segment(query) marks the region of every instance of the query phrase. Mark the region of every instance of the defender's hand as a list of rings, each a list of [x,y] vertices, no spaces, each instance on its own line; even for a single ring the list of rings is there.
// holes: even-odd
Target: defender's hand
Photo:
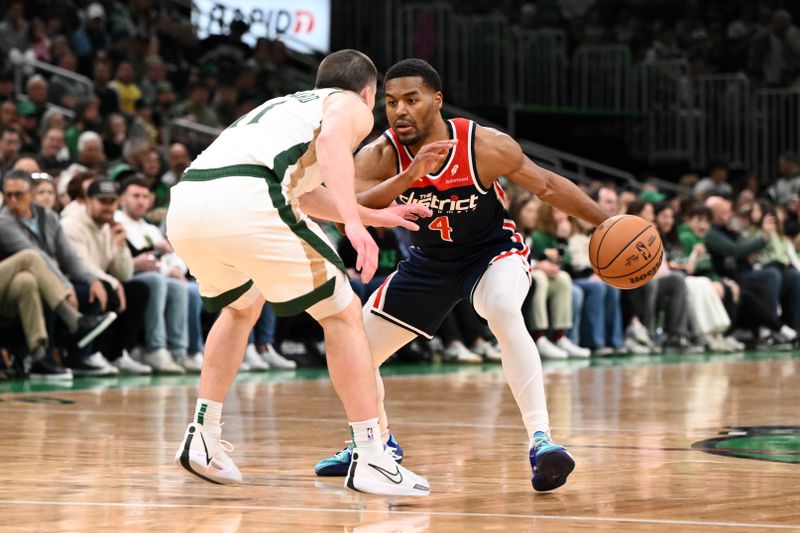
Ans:
[[[413,231],[419,230],[419,226],[411,221],[421,218],[426,218],[432,216],[432,211],[428,208],[420,204],[399,205],[395,204],[380,210],[373,210],[370,214],[369,221],[364,221],[367,225],[375,227],[401,227]]]
[[[371,280],[377,270],[378,260],[378,247],[363,225],[359,223],[345,223],[345,233],[353,248],[357,252],[356,271],[359,272],[362,282],[366,284]]]

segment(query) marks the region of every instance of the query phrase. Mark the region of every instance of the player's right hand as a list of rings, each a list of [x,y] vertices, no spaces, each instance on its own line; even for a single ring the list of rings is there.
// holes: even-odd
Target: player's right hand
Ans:
[[[426,218],[432,216],[432,211],[428,208],[420,204],[414,204],[402,205],[394,204],[383,209],[373,211],[371,215],[371,220],[366,224],[375,227],[401,227],[413,231],[419,231],[419,226],[411,221],[421,218]]]
[[[345,223],[345,233],[353,248],[357,252],[356,271],[360,273],[361,281],[366,284],[372,279],[377,269],[378,263],[378,247],[364,226],[358,222]]]
[[[457,139],[449,139],[447,140],[437,141],[424,145],[414,157],[407,171],[410,174],[419,178],[425,175],[436,171],[441,167],[451,148],[455,147],[457,143]]]

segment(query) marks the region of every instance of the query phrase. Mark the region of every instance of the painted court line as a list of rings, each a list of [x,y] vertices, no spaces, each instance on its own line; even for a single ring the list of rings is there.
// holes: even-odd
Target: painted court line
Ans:
[[[552,426],[553,430],[564,432],[637,434],[654,435],[680,435],[684,436],[696,433],[704,435],[716,434],[720,428],[688,428],[684,430],[667,430],[659,428],[650,429],[594,427],[568,427]],[[38,407],[28,409],[18,408],[8,408],[0,406],[0,412],[15,413],[26,413],[35,412],[47,414],[91,416],[100,417],[104,416],[117,418],[122,417],[147,418],[153,418],[152,413],[142,412],[135,413],[125,412],[116,412],[70,409],[68,405],[63,409],[46,409]],[[503,429],[524,431],[523,423],[515,424],[491,424],[456,422],[430,422],[404,419],[399,417],[394,417],[394,425],[436,427],[449,427],[475,429]],[[232,414],[229,411],[227,420],[238,418],[247,419],[298,422],[339,424],[345,423],[343,418],[289,417],[285,416],[266,416],[247,414]],[[160,413],[157,418],[172,419],[187,419],[192,413]]]
[[[468,518],[501,518],[529,520],[580,521],[611,523],[624,523],[666,525],[774,529],[799,529],[800,524],[774,524],[688,520],[676,520],[649,518],[539,515],[533,514],[474,513],[442,511],[415,511],[389,510],[390,515],[434,516]],[[0,500],[0,505],[67,506],[77,507],[81,506],[107,508],[181,509],[189,508],[193,509],[259,511],[290,511],[307,513],[378,514],[385,515],[387,511],[382,510],[326,508],[288,507],[248,505],[210,505],[192,504],[105,502],[78,502],[47,500]]]

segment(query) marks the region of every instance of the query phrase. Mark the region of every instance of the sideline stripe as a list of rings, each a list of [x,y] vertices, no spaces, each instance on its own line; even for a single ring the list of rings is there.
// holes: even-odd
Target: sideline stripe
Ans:
[[[730,527],[735,528],[794,529],[800,528],[800,524],[774,524],[671,519],[612,517],[543,515],[535,514],[475,513],[450,511],[404,510],[392,510],[388,511],[388,515],[439,516],[483,518],[505,518],[529,520],[582,521],[608,523],[625,523],[671,525]],[[212,505],[190,504],[110,502],[77,502],[50,500],[0,500],[0,505],[71,506],[154,509],[180,509],[184,508],[216,510],[242,510],[289,511],[315,513],[366,514],[376,514],[387,515],[387,510],[362,509],[320,508],[246,505]]]

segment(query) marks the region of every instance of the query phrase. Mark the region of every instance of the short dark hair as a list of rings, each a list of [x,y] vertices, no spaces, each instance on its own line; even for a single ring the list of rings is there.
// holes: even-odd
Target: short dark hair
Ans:
[[[121,195],[125,193],[127,189],[131,186],[139,186],[145,188],[149,190],[150,188],[149,184],[138,174],[136,174],[123,180],[119,188],[119,194]]]
[[[356,92],[360,92],[364,87],[377,82],[377,70],[370,58],[361,52],[351,49],[344,49],[333,53],[324,58],[318,69],[316,77],[315,88],[337,88]]]
[[[31,175],[26,171],[22,169],[14,169],[5,174],[3,180],[3,184],[7,181],[11,180],[24,181],[29,184],[29,188],[32,188],[33,182]]]
[[[698,204],[691,208],[688,213],[686,219],[698,218],[704,218],[710,221],[713,219],[712,212],[710,208],[702,204]]]
[[[75,174],[69,181],[66,188],[67,195],[73,200],[86,198],[86,196],[82,185],[87,181],[91,181],[98,177],[97,173],[93,171],[83,171]]]
[[[11,133],[15,134],[19,136],[19,132],[15,129],[9,126],[3,126],[1,127],[0,128],[0,138],[2,138],[7,133]]]
[[[384,77],[384,83],[392,79],[404,77],[418,77],[422,78],[423,82],[435,91],[442,92],[442,82],[439,74],[427,61],[417,58],[410,58],[399,61],[389,68]]]

